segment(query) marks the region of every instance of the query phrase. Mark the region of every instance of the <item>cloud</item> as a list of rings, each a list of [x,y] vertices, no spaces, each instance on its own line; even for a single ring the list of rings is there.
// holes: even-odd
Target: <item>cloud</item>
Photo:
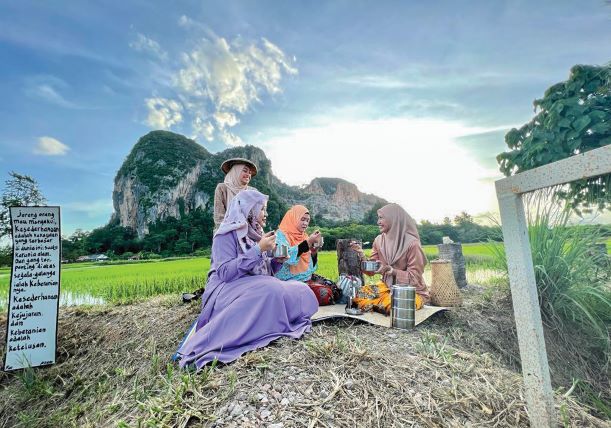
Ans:
[[[160,44],[156,41],[138,32],[135,40],[129,43],[129,47],[139,52],[142,52],[150,54],[164,61],[168,59],[168,55],[166,51],[161,48]]]
[[[219,128],[232,127],[236,125],[239,121],[235,114],[228,112],[216,112],[213,116]]]
[[[195,135],[202,136],[208,141],[213,141],[215,128],[209,121],[206,121],[199,116],[193,118],[192,129]]]
[[[498,154],[506,150],[504,137],[511,127],[504,126],[499,129],[495,129],[480,133],[471,134],[462,136],[457,139],[457,143],[470,153],[474,159],[484,166],[498,171],[499,167],[496,158]]]
[[[403,89],[415,87],[419,87],[419,85],[413,84],[391,76],[377,75],[357,75],[355,76],[341,77],[337,80],[338,83],[379,89]]]
[[[221,129],[218,136],[225,145],[233,147],[243,145],[243,140],[238,136],[224,129]]]
[[[49,156],[61,156],[66,154],[71,148],[58,140],[52,137],[47,136],[43,136],[38,139],[38,143],[32,152],[35,154]]]
[[[168,128],[185,120],[190,122],[191,130],[195,138],[200,137],[212,142],[216,137],[227,145],[240,145],[243,141],[230,130],[240,122],[240,116],[250,111],[254,105],[262,103],[265,96],[278,94],[282,92],[281,82],[285,76],[298,74],[298,70],[294,65],[295,59],[289,57],[277,46],[264,37],[257,41],[251,41],[240,38],[230,41],[216,35],[209,29],[186,16],[179,18],[179,25],[187,30],[197,32],[199,39],[193,48],[180,54],[180,65],[172,74],[172,93],[163,98],[150,98],[145,101],[149,111],[147,123],[152,126]]]
[[[158,129],[169,129],[174,125],[182,122],[183,118],[182,114],[183,106],[176,101],[169,99],[156,97],[158,98],[149,98],[145,100],[148,110],[147,124],[153,128]]]
[[[70,87],[65,81],[54,76],[45,75],[26,78],[25,85],[25,94],[29,97],[37,99],[66,108],[75,109],[81,108],[80,106],[66,99],[60,92]]]

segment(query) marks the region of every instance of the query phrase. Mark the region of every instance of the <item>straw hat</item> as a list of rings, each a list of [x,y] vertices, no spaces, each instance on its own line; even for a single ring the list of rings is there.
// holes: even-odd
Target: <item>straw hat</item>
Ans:
[[[224,161],[221,166],[222,171],[227,174],[234,164],[244,164],[250,167],[252,173],[252,177],[256,176],[258,171],[257,166],[251,161],[247,159],[243,158],[232,158]]]

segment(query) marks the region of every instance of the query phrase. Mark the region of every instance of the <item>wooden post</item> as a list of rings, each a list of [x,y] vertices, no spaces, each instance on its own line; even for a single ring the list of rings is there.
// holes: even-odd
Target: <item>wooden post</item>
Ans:
[[[515,320],[518,337],[522,370],[525,387],[525,396],[528,407],[529,418],[533,427],[550,428],[556,426],[554,403],[540,311],[538,296],[528,234],[528,229],[521,195],[508,194],[498,196],[509,275]]]
[[[527,226],[522,198],[522,194],[545,188],[586,178],[595,177],[611,173],[611,144],[549,164],[535,168],[495,182],[496,192],[500,210],[513,304],[525,386],[525,393],[528,406],[529,418],[533,427],[552,427],[557,426],[541,318]]]
[[[338,271],[339,275],[352,275],[361,279],[361,283],[364,284],[364,280],[361,269],[359,257],[357,252],[350,248],[350,242],[356,242],[361,245],[363,244],[360,240],[352,239],[338,239],[336,245],[338,264]]]

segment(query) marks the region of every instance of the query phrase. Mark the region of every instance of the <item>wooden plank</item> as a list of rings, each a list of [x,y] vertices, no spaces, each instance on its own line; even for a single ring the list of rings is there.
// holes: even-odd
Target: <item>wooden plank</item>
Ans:
[[[576,180],[598,176],[611,173],[611,145],[606,146],[577,155],[546,165],[539,167],[496,181],[495,183],[497,195],[512,193],[513,194],[519,194],[557,185],[568,183]]]

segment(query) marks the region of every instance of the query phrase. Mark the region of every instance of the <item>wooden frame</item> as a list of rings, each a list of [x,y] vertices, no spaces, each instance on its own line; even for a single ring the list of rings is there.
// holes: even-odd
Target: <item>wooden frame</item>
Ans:
[[[531,425],[537,427],[556,427],[556,420],[554,402],[536,285],[527,225],[522,197],[525,193],[586,178],[589,178],[611,173],[611,144],[603,147],[505,178],[495,182],[497,197],[499,204],[509,275],[525,388],[525,392]]]

